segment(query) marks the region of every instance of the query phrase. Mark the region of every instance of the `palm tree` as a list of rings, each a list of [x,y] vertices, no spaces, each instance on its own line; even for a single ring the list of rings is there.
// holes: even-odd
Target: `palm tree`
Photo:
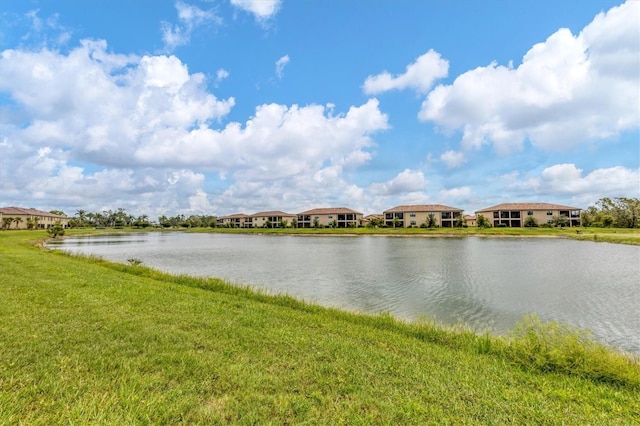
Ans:
[[[16,223],[16,229],[18,229],[20,223],[24,221],[23,220],[21,217],[14,217],[12,221]]]
[[[13,217],[3,217],[2,219],[3,225],[3,229],[10,229],[10,226],[14,219]]]

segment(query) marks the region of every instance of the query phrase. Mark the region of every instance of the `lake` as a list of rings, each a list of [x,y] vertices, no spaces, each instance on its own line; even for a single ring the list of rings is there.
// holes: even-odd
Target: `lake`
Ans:
[[[307,301],[348,310],[370,313],[388,312],[399,318],[409,320],[432,319],[448,325],[464,324],[479,332],[507,333],[526,313],[535,313],[544,320],[554,320],[591,330],[597,339],[612,346],[640,354],[640,247],[549,238],[464,238],[361,236],[312,236],[159,232],[71,237],[47,246],[78,254],[96,255],[109,260],[126,263],[129,258],[141,259],[145,266],[173,273],[223,278],[231,282],[277,293],[285,293]]]

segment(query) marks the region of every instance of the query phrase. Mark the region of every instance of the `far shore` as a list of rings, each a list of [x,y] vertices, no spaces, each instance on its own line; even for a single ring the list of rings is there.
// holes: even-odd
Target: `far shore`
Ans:
[[[267,235],[279,236],[283,235],[304,236],[325,236],[348,237],[368,236],[389,237],[454,238],[474,237],[485,238],[557,238],[572,239],[580,241],[601,242],[634,245],[640,245],[640,229],[608,228],[584,228],[580,227],[562,228],[489,228],[482,229],[474,228],[438,228],[434,229],[414,228],[271,228],[159,228],[155,227],[141,228],[84,228],[66,229],[66,236],[73,236],[130,232],[182,232]]]

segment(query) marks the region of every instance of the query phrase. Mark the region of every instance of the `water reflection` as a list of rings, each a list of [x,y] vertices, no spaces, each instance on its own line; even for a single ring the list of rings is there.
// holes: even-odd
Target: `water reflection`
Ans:
[[[415,238],[383,237],[288,236],[164,233],[157,233],[70,238],[55,246],[68,251],[96,255],[122,262],[131,257],[141,258],[145,265],[169,272],[218,277],[278,293],[285,293],[324,305],[372,313],[387,312],[404,319],[430,318],[448,324],[465,323],[477,330],[507,331],[526,313],[534,312],[546,320],[556,320],[591,329],[598,338],[617,347],[640,353],[640,318],[636,310],[640,303],[640,287],[637,282],[640,271],[640,247],[549,239]]]

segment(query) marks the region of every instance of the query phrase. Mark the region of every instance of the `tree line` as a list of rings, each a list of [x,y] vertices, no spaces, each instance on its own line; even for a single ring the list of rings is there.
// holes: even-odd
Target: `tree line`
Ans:
[[[194,228],[217,227],[217,217],[213,215],[192,215],[160,216],[157,221],[151,221],[146,214],[135,216],[128,214],[123,207],[115,210],[105,210],[101,212],[90,212],[81,209],[76,211],[74,216],[69,218],[68,226],[72,228],[93,227],[118,228],[123,227],[144,228],[151,227],[174,228]],[[609,198],[605,197],[600,199],[594,204],[581,212],[581,225],[586,227],[640,228],[640,199],[623,197]],[[23,218],[17,217],[3,217],[1,225],[3,229],[9,229],[14,222],[16,229]],[[565,226],[568,218],[562,216],[553,218],[552,223],[542,225],[557,227]],[[372,227],[386,227],[384,219],[375,217],[365,226]],[[477,227],[491,227],[489,220],[480,214],[477,218]],[[27,229],[37,229],[38,217],[27,218]],[[430,228],[436,226],[436,221],[434,217],[430,217],[419,227]],[[524,223],[524,227],[534,227],[539,226],[531,216]],[[461,215],[453,226],[460,227],[467,226]],[[50,213],[66,216],[64,212],[53,209]],[[291,226],[296,227],[298,222],[293,218]],[[394,227],[401,226],[400,221],[396,219]],[[288,223],[280,223],[280,227],[286,227]],[[358,225],[363,226],[363,222]]]
[[[630,228],[640,228],[640,198],[634,198],[618,197],[613,199],[604,197],[598,200],[595,204],[582,211],[581,216],[582,226],[603,227]]]

